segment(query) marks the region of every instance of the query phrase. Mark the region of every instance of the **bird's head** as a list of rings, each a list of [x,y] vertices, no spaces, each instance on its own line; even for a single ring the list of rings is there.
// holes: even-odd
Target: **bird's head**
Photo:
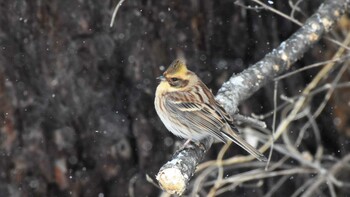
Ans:
[[[176,59],[178,60],[173,61],[166,71],[164,72],[162,76],[161,76],[157,78],[161,80],[160,84],[165,86],[169,86],[169,90],[174,89],[181,89],[185,88],[189,85],[196,81],[197,79],[196,75],[192,72],[188,70],[185,61],[180,59]]]

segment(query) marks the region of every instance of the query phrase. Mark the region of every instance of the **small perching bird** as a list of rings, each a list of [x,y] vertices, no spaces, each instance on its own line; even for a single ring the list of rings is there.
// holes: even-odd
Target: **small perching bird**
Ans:
[[[211,136],[225,143],[230,140],[238,145],[261,161],[267,161],[266,157],[240,137],[234,124],[233,118],[229,115],[221,105],[215,100],[213,95],[206,85],[203,83],[195,73],[187,69],[185,62],[179,59],[174,61],[164,73],[159,77],[160,83],[157,88],[155,98],[155,108],[158,115],[168,130],[177,136],[196,142],[206,137]]]

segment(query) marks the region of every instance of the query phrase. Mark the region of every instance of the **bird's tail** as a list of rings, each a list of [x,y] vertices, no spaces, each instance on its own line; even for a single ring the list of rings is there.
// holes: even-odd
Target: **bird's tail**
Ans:
[[[229,139],[241,147],[255,157],[259,160],[262,161],[267,161],[267,159],[263,154],[253,147],[240,136],[234,131],[230,130],[232,129],[226,129],[230,131],[229,132],[223,131],[221,131],[222,135]]]

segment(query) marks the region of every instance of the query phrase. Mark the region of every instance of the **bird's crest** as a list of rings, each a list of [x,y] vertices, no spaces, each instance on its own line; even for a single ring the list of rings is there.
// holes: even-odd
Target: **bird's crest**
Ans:
[[[178,59],[174,61],[173,61],[169,67],[164,73],[164,76],[169,75],[186,75],[186,74],[188,71],[185,61],[182,59]]]

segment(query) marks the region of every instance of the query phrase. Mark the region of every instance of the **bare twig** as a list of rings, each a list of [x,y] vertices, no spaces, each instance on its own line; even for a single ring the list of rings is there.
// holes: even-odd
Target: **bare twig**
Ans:
[[[119,9],[125,0],[120,0],[116,6],[113,12],[112,19],[111,17],[110,27],[114,27],[113,26],[115,19],[117,13]]]
[[[235,114],[233,115],[235,120],[235,121],[244,123],[253,127],[264,128],[266,128],[267,127],[265,122],[257,120],[253,118],[241,115],[242,114]]]
[[[300,174],[315,173],[315,171],[314,170],[300,167],[295,167],[297,168],[288,169],[284,170],[276,171],[265,172],[264,170],[254,170],[239,174],[240,175],[235,175],[225,179],[223,182],[224,184],[229,183],[241,183],[246,182],[252,180],[256,180],[264,178],[279,176],[291,175],[296,174]]]
[[[264,3],[263,3],[259,0],[251,0],[254,2],[258,4],[264,8],[278,14],[279,15],[287,19],[300,26],[304,25],[299,21],[294,18],[283,13],[278,10],[274,9],[273,7],[269,6]]]
[[[264,197],[269,197],[273,195],[281,186],[282,185],[291,177],[289,176],[284,176],[280,178],[277,182],[269,191],[269,192],[264,195]]]
[[[222,163],[223,157],[225,153],[228,149],[232,143],[231,141],[229,142],[223,146],[218,155],[217,161],[218,173],[217,180],[216,180],[214,185],[211,189],[209,194],[207,195],[210,197],[211,197],[215,196],[216,190],[221,187],[221,183],[223,179],[223,170]]]
[[[345,83],[340,83],[336,85],[333,85],[329,83],[325,84],[322,86],[310,92],[310,96],[313,96],[319,93],[323,92],[332,88],[337,89],[345,88],[349,88],[350,86],[350,82],[343,82]],[[277,111],[279,111],[291,103],[294,103],[294,100],[298,99],[301,96],[299,95],[300,96],[295,96],[291,98],[288,98],[288,101],[284,102],[277,107]],[[275,110],[273,110],[261,115],[252,114],[252,117],[260,120],[265,119],[273,115],[274,111]],[[284,96],[285,95],[281,95],[282,98],[285,99]],[[328,61],[331,62],[332,62],[332,60]]]
[[[301,12],[303,11],[297,6],[302,2],[302,0],[298,0],[295,4],[290,0],[288,1],[290,6],[292,9],[290,16],[290,17],[294,18],[294,15],[296,11],[297,11],[304,15],[305,17],[305,13]]]
[[[315,191],[317,189],[323,184],[327,181],[332,181],[329,179],[329,175],[333,175],[338,173],[338,172],[344,168],[345,164],[349,162],[350,160],[350,154],[348,154],[340,161],[333,165],[333,167],[325,174],[321,174],[317,177],[315,182],[303,193],[302,197],[307,197],[312,196],[312,195]],[[330,192],[332,192],[331,190]]]
[[[340,63],[350,59],[350,55],[346,55],[340,58],[336,58],[329,60],[312,64],[301,68],[291,72],[289,72],[280,76],[277,77],[273,80],[280,80],[293,75],[309,69],[321,66],[323,66],[330,63],[337,62],[335,63]]]
[[[318,117],[325,107],[330,98],[334,91],[337,83],[338,83],[341,77],[348,68],[349,67],[349,63],[345,63],[343,67],[342,67],[340,71],[335,78],[331,85],[331,87],[328,91],[323,101],[319,107],[318,107],[313,116],[314,117]]]
[[[276,136],[275,135],[276,124],[277,108],[277,95],[278,81],[275,81],[274,84],[274,94],[273,98],[274,106],[273,118],[272,129],[272,137]],[[270,162],[271,160],[272,155],[274,146],[275,139],[272,139],[272,143],[270,149],[270,151],[267,164],[265,168],[267,171]]]

